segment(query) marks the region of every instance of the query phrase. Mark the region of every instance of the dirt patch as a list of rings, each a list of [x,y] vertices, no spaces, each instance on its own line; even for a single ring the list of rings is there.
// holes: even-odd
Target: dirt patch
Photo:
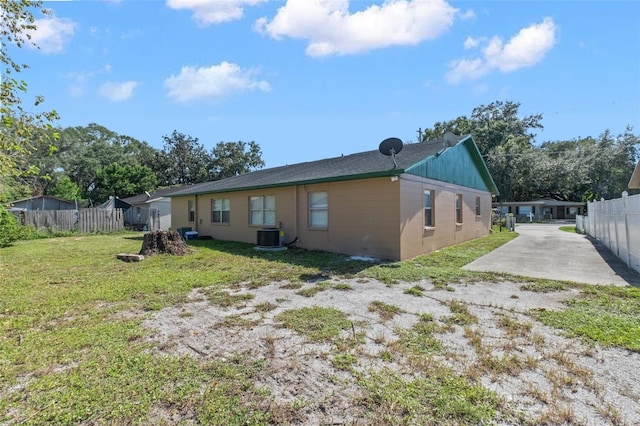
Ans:
[[[158,354],[181,355],[223,360],[237,356],[264,360],[264,367],[256,379],[257,385],[268,390],[276,405],[295,407],[299,424],[375,424],[360,402],[364,391],[355,377],[385,368],[407,376],[413,374],[410,360],[393,349],[402,331],[411,328],[422,314],[430,314],[439,326],[436,336],[446,350],[435,359],[472,381],[496,392],[504,402],[504,419],[517,419],[550,424],[640,424],[640,354],[621,350],[588,345],[576,338],[571,338],[534,320],[529,312],[538,309],[564,309],[563,302],[578,295],[577,289],[544,293],[522,291],[519,284],[508,282],[496,283],[452,284],[452,291],[437,290],[429,282],[405,283],[389,286],[374,280],[330,280],[305,284],[300,290],[279,282],[255,289],[243,288],[227,291],[232,295],[250,294],[252,297],[237,297],[238,304],[224,307],[212,304],[206,295],[206,289],[193,291],[185,305],[164,309],[143,323],[153,332],[149,338]],[[315,343],[282,326],[275,318],[283,311],[315,306],[330,307],[345,312],[353,327],[343,331],[337,343]],[[383,302],[399,308],[399,312],[388,319],[369,309],[371,302]],[[355,356],[351,370],[342,368],[337,357],[345,352]],[[403,292],[417,284],[426,290],[421,297]],[[323,291],[311,292],[302,291],[320,285]],[[462,321],[459,312],[462,308],[469,322]]]

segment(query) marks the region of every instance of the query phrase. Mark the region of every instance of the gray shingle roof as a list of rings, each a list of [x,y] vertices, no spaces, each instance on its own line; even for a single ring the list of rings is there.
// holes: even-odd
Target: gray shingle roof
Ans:
[[[396,169],[392,158],[381,154],[378,149],[370,151],[332,158],[265,169],[260,170],[220,180],[191,185],[173,192],[169,196],[176,196],[240,190],[328,181],[347,180],[367,177],[396,175],[400,174],[407,168],[435,154],[442,149],[444,140],[440,139],[428,142],[405,144],[402,150],[394,157],[398,166]],[[458,137],[458,141],[466,139],[469,135]]]

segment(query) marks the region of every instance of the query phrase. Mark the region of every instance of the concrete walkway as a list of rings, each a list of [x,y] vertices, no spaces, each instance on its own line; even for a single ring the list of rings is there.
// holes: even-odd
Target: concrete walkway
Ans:
[[[517,224],[515,230],[519,236],[490,253],[464,266],[463,269],[491,272],[501,272],[530,277],[572,281],[580,283],[593,284],[633,285],[640,288],[640,275],[628,267],[602,244],[592,238],[582,235],[559,230],[560,224]]]

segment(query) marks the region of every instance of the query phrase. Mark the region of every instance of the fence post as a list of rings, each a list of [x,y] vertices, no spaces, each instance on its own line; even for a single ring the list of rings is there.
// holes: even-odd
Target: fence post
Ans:
[[[626,262],[627,266],[631,266],[631,245],[628,220],[627,199],[628,195],[628,191],[622,191],[622,202],[623,206],[624,222],[626,242],[626,252],[627,256]]]

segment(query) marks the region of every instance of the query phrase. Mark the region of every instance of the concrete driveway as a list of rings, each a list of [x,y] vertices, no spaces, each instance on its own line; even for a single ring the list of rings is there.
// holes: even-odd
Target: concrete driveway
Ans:
[[[518,237],[488,254],[464,266],[463,269],[491,272],[501,272],[530,277],[572,281],[580,283],[593,284],[632,285],[640,287],[640,275],[628,267],[602,244],[592,238],[582,235],[559,230],[561,223],[549,224],[524,224],[515,225]]]

